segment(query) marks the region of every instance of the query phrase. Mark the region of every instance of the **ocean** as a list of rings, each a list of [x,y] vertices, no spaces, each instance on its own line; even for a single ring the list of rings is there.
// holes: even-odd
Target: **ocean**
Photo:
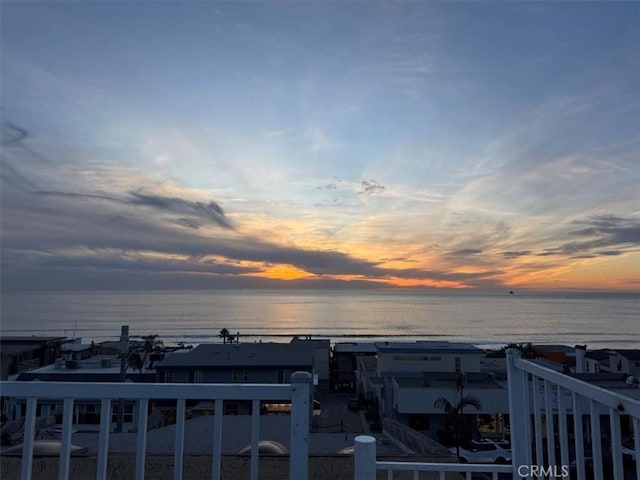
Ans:
[[[488,347],[514,342],[585,344],[590,348],[640,348],[640,293],[587,293],[501,292],[483,293],[464,291],[321,291],[216,290],[202,291],[3,292],[1,302],[0,331],[2,335],[43,335],[81,338],[85,342],[118,339],[121,325],[129,325],[131,336],[157,334],[167,345],[181,341],[192,344],[219,342],[218,333],[224,327],[234,334],[240,331],[240,341],[288,341],[293,335],[329,338],[334,342],[381,339],[408,340],[433,339],[470,342]]]

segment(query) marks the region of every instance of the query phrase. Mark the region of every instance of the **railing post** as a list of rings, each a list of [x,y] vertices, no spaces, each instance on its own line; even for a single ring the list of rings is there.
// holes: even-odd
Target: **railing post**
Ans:
[[[367,435],[360,435],[355,438],[354,453],[354,480],[374,480],[376,477],[376,440],[374,437]]]
[[[530,410],[524,406],[524,399],[528,397],[528,385],[523,381],[525,377],[521,373],[517,366],[515,365],[515,361],[520,359],[522,355],[518,349],[512,348],[506,350],[507,362],[508,386],[509,412],[510,418],[510,437],[512,448],[512,454],[513,478],[519,478],[518,471],[519,466],[528,464],[526,451],[530,450],[530,443],[531,439],[526,434],[527,429],[524,422],[530,422],[529,416],[522,413]]]
[[[291,377],[291,430],[290,469],[289,476],[291,479],[304,480],[308,478],[309,424],[310,424],[310,406],[311,386],[312,378],[310,372],[294,372]]]
[[[100,417],[99,446],[98,454],[96,480],[106,480],[107,478],[109,440],[109,436],[112,420],[112,402],[110,398],[106,398],[101,400]]]
[[[27,398],[24,429],[23,438],[22,467],[22,480],[31,480],[32,473],[33,455],[35,436],[37,398],[33,397]]]
[[[62,480],[66,480],[69,478],[70,466],[70,451],[72,432],[72,427],[74,404],[73,398],[64,398],[63,417],[63,428],[62,432],[59,469],[58,479]]]

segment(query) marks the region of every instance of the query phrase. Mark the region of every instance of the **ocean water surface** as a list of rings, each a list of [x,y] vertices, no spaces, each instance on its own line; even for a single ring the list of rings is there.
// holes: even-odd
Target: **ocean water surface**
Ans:
[[[220,341],[217,334],[224,327],[232,333],[240,332],[241,341],[287,341],[292,335],[308,335],[342,341],[385,338],[399,340],[431,339],[469,341],[485,346],[517,342],[586,344],[591,348],[640,348],[640,293],[557,293],[523,292],[508,293],[387,291],[285,291],[220,290],[210,291],[6,292],[2,294],[0,328],[2,335],[60,335],[98,341],[118,338],[121,325],[129,325],[131,336],[157,334],[167,343],[182,341],[194,344]]]

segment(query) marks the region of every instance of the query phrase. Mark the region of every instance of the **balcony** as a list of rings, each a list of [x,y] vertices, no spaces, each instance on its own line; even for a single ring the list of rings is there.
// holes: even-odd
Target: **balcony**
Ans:
[[[517,350],[509,350],[507,354],[508,374],[509,408],[511,427],[512,465],[450,464],[376,461],[376,442],[369,436],[356,437],[354,450],[355,480],[379,479],[382,472],[387,471],[387,479],[394,479],[394,472],[413,472],[413,479],[420,479],[420,472],[438,472],[438,479],[461,478],[472,479],[474,473],[496,480],[500,478],[569,478],[602,480],[607,479],[621,480],[640,477],[640,401],[629,396],[613,392],[549,369],[523,359]],[[622,420],[630,423],[635,450],[623,450]],[[632,465],[625,473],[625,460]]]
[[[141,480],[145,477],[148,416],[146,414],[150,400],[174,400],[176,404],[176,418],[173,463],[173,478],[177,480],[187,476],[184,467],[185,421],[186,401],[193,399],[213,401],[214,412],[223,412],[224,401],[252,401],[251,430],[250,479],[258,479],[260,408],[261,401],[291,402],[289,478],[307,479],[308,462],[311,375],[306,372],[295,372],[291,378],[291,384],[274,385],[258,384],[147,384],[121,383],[22,382],[1,382],[1,394],[6,399],[26,399],[26,411],[24,427],[24,441],[22,449],[21,479],[28,480],[32,479],[38,400],[63,399],[63,409],[61,441],[58,469],[58,479],[70,479],[70,463],[74,405],[74,401],[100,399],[100,412],[111,412],[112,405],[122,399],[137,402],[136,444],[135,465],[135,478]],[[99,445],[95,478],[102,480],[108,478],[108,460],[111,414],[100,415]],[[214,480],[221,478],[221,465],[223,428],[223,415],[217,414],[214,416],[211,476]]]
[[[625,395],[604,389],[522,359],[517,351],[509,351],[507,357],[512,458],[512,465],[402,462],[383,461],[377,458],[375,438],[365,435],[356,438],[354,448],[354,478],[361,480],[380,478],[432,478],[441,480],[487,478],[585,478],[621,480],[640,477],[640,450],[623,450],[623,437],[626,431],[632,435],[636,446],[640,444],[640,401]],[[309,374],[298,372],[292,376],[292,383],[288,385],[146,384],[117,383],[5,382],[1,383],[2,397],[26,399],[26,418],[20,477],[26,480],[32,477],[38,399],[62,399],[64,413],[62,419],[61,450],[57,466],[59,479],[70,478],[70,454],[73,425],[74,401],[100,399],[102,412],[110,412],[112,404],[121,399],[137,402],[136,412],[146,412],[151,399],[176,401],[176,421],[172,463],[174,480],[188,476],[184,462],[186,400],[192,399],[213,401],[213,412],[222,412],[225,401],[238,400],[251,401],[251,455],[249,461],[249,479],[259,478],[260,405],[262,401],[291,402],[289,478],[297,480],[309,478],[309,431],[311,378]],[[147,415],[136,415],[135,479],[154,475],[147,468]],[[95,478],[107,479],[111,415],[101,415]],[[224,433],[222,415],[214,415],[212,451],[210,455],[211,478],[221,479],[222,440]],[[630,386],[629,393],[640,392]]]

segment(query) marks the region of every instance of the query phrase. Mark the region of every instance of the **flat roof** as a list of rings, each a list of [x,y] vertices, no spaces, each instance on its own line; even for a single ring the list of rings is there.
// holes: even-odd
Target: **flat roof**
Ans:
[[[534,344],[533,346],[534,350],[538,350],[548,352],[574,353],[576,347],[571,347],[567,345],[561,344]]]
[[[40,347],[39,345],[29,344],[7,344],[2,346],[0,350],[2,355],[11,355],[19,353],[38,350]]]
[[[375,346],[379,352],[388,353],[397,352],[426,353],[454,353],[477,354],[483,354],[485,351],[470,343],[457,342],[437,341],[397,342],[375,342]]]
[[[640,349],[616,349],[615,352],[629,360],[640,360]]]
[[[264,367],[287,366],[296,367],[313,365],[313,359],[314,347],[312,343],[296,342],[292,343],[256,343],[234,344],[201,344],[188,353],[172,353],[165,356],[164,360],[160,361],[155,364],[156,369],[171,368],[216,367]]]
[[[377,351],[377,349],[374,342],[342,342],[334,344],[334,351],[344,353],[370,353],[375,354]]]
[[[29,336],[0,336],[0,343],[5,344],[14,344],[18,343],[25,344],[38,343],[42,343],[54,341],[61,341],[67,339],[67,337],[61,336],[62,337]]]

